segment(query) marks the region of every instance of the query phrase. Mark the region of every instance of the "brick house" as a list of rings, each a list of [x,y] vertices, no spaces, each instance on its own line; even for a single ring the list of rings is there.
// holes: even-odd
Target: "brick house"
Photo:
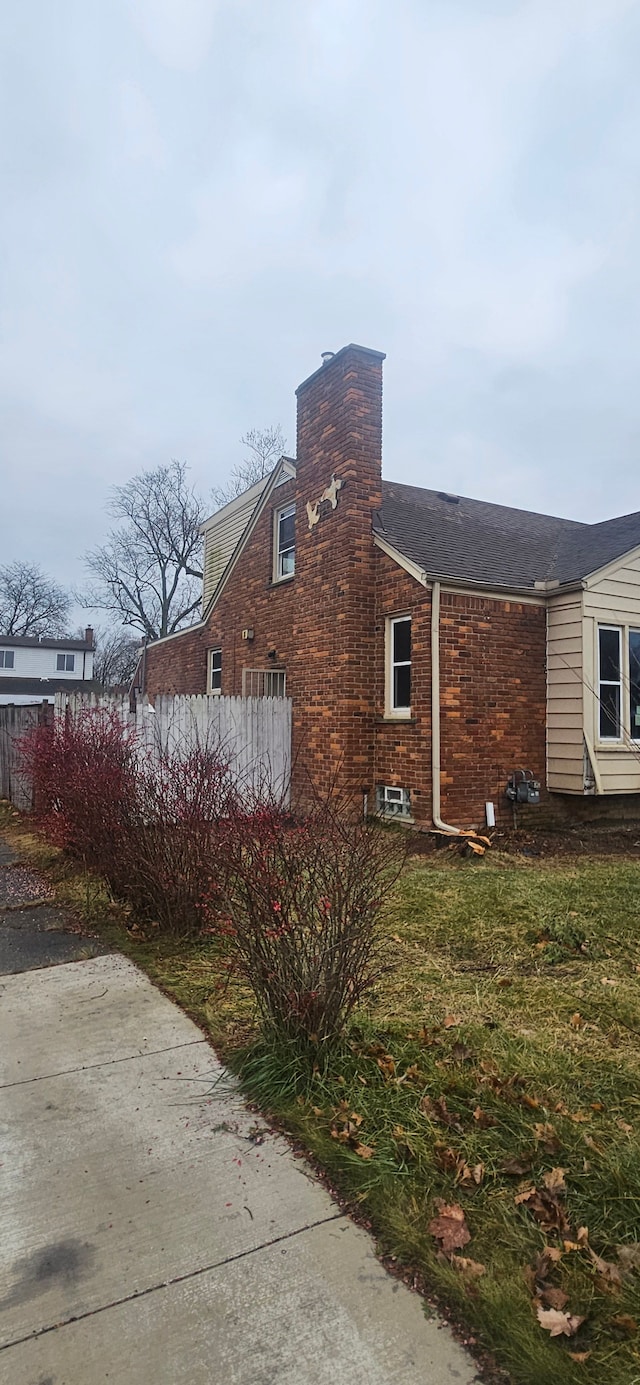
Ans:
[[[640,513],[589,526],[381,479],[382,353],[351,345],[323,358],[323,365],[298,387],[297,459],[283,458],[268,477],[206,521],[202,620],[186,630],[147,646],[143,683],[150,697],[162,692],[292,697],[295,774],[310,773],[323,786],[338,768],[371,806],[422,825],[480,826],[490,801],[499,820],[512,821],[505,785],[515,769],[525,766],[542,784],[543,807],[584,817],[611,805],[617,813],[639,809],[640,781]]]

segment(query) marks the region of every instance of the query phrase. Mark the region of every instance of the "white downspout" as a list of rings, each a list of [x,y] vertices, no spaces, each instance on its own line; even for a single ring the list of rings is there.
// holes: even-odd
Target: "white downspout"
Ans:
[[[440,756],[441,752],[440,725],[440,670],[439,647],[440,613],[440,581],[433,581],[431,599],[432,603],[431,616],[431,727],[432,749],[432,821],[434,826],[441,831],[455,835],[460,835],[460,829],[442,821],[440,814]]]

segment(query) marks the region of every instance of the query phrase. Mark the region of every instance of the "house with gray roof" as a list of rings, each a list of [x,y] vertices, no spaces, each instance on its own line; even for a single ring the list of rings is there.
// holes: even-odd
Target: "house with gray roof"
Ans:
[[[298,387],[297,458],[282,458],[271,474],[206,521],[202,617],[193,627],[148,646],[143,670],[146,692],[288,696],[292,701],[294,777],[327,786],[339,773],[362,798],[363,808],[445,831],[494,820],[512,822],[514,782],[538,783],[541,804],[566,814],[640,812],[640,512],[590,524],[455,495],[448,490],[402,484],[382,478],[382,353],[352,345],[323,356],[323,364]]]
[[[72,692],[97,690],[98,686],[93,679],[93,665],[95,649],[93,630],[87,626],[84,639],[68,637],[58,638],[0,635],[0,704],[28,705],[54,700],[58,691]]]

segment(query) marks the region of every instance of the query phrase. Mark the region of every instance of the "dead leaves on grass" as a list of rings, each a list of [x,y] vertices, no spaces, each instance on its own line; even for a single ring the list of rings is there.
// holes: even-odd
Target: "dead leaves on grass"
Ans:
[[[539,1304],[536,1311],[538,1321],[543,1329],[549,1332],[551,1337],[564,1336],[571,1337],[575,1335],[578,1329],[585,1320],[583,1316],[574,1315],[552,1308],[546,1309]]]
[[[462,1248],[470,1241],[471,1235],[466,1223],[464,1210],[457,1204],[447,1204],[441,1199],[436,1199],[435,1204],[438,1210],[438,1215],[429,1222],[429,1232],[440,1244],[440,1248],[447,1257],[451,1256],[453,1252]]]

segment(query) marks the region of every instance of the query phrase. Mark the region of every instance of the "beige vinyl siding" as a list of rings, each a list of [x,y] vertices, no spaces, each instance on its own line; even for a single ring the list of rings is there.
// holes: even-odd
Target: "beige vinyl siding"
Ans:
[[[624,627],[623,642],[623,683],[622,690],[623,724],[628,716],[629,695],[626,629],[631,628],[640,630],[640,548],[586,580],[583,596],[583,640],[585,667],[590,670],[589,689],[585,696],[585,728],[594,746],[603,793],[640,793],[640,742],[635,746],[626,732],[619,746],[599,741],[598,674],[598,660],[597,629],[600,624]]]
[[[583,674],[583,639],[582,592],[563,595],[549,600],[547,616],[547,782],[550,790],[583,794],[584,790]]]
[[[252,516],[262,494],[266,482],[262,482],[252,488],[209,520],[204,526],[203,613],[205,612],[223,574]]]

